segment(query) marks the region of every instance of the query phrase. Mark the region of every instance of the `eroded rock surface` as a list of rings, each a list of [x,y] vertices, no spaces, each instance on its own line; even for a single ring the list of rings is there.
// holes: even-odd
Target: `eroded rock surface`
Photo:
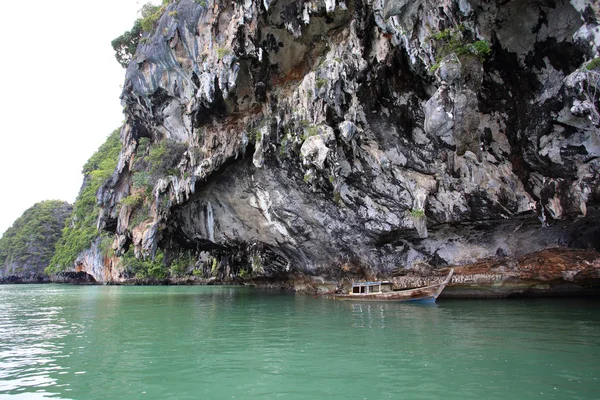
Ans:
[[[97,283],[93,276],[83,271],[74,272],[70,271],[63,271],[65,272],[60,272],[52,276],[52,283],[61,283],[79,285],[93,285],[97,284]]]
[[[143,40],[127,70],[122,99],[127,120],[121,134],[123,149],[116,172],[98,194],[103,207],[100,225],[115,233],[114,249],[118,257],[132,247],[138,257],[150,257],[163,250],[167,264],[183,251],[193,251],[196,260],[186,271],[208,277],[244,276],[284,281],[337,283],[345,277],[385,278],[424,263],[436,268],[496,257],[519,256],[553,246],[600,249],[599,217],[595,209],[600,198],[599,169],[598,72],[591,67],[598,56],[598,6],[590,1],[431,1],[427,0],[223,2],[181,0],[169,5],[152,32]],[[154,147],[168,140],[186,145],[176,167],[153,184],[143,203],[132,206],[123,200],[135,193],[140,174],[138,145],[146,137]],[[89,272],[101,282],[108,276],[96,268]],[[136,208],[148,210],[145,218],[134,218]]]
[[[597,296],[600,292],[600,254],[594,251],[577,249],[552,248],[518,257],[504,257],[493,260],[484,260],[471,265],[455,268],[455,275],[452,280],[452,284],[443,293],[443,297],[450,298],[454,297],[485,298],[518,296],[522,295],[529,296],[547,295],[560,296],[565,296],[573,294]]]

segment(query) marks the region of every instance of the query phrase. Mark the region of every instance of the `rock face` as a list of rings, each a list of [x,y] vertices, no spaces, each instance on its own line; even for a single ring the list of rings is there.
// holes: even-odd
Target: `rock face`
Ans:
[[[441,298],[502,298],[516,296],[566,296],[574,294],[596,296],[600,295],[600,254],[592,250],[557,248],[550,248],[521,256],[503,257],[486,259],[466,266],[453,266],[455,272],[450,284],[442,293]],[[394,288],[401,289],[428,285],[440,282],[448,272],[448,267],[434,270],[425,266],[421,266],[413,271],[401,271],[405,275],[391,278]]]
[[[345,277],[389,278],[399,270],[412,270],[423,264],[436,268],[465,264],[493,257],[518,257],[553,246],[600,249],[598,201],[600,197],[599,74],[596,69],[600,37],[598,5],[590,1],[464,1],[396,0],[231,2],[181,0],[168,5],[153,30],[141,42],[127,70],[122,99],[127,120],[121,132],[123,147],[116,171],[98,193],[102,205],[101,226],[115,234],[114,248],[118,256],[132,248],[138,257],[150,257],[163,250],[167,264],[183,251],[192,251],[197,261],[186,271],[201,270],[206,277],[246,274],[257,278],[338,283]],[[144,199],[135,204],[123,200],[138,194],[140,178],[156,169],[141,162],[151,149],[139,150],[144,139],[154,148],[162,143],[183,143],[184,151],[175,155],[176,165],[151,184]],[[148,209],[146,218],[134,218],[137,209]]]
[[[80,285],[93,285],[97,283],[93,277],[89,274],[83,271],[74,272],[70,271],[64,271],[56,274],[52,276],[52,283],[60,283]]]
[[[54,251],[56,242],[60,237],[66,220],[72,211],[72,206],[66,202],[58,201],[45,201],[36,204],[24,212],[4,234],[0,240],[0,283],[38,283],[48,281],[48,277],[43,270],[48,266]]]
[[[518,257],[505,257],[495,260],[487,260],[468,266],[456,268],[457,275],[453,277],[452,284],[443,293],[443,297],[450,298],[454,297],[487,298],[517,296],[537,296],[541,295],[564,296],[573,294],[598,296],[600,292],[600,255],[594,251],[575,249],[552,248]]]

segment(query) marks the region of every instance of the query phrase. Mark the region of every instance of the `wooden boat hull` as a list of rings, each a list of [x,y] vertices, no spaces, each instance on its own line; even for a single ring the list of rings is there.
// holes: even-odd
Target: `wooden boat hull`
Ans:
[[[336,300],[348,301],[397,302],[408,302],[412,301],[429,302],[434,302],[451,280],[454,271],[452,268],[442,283],[419,288],[397,291],[363,294],[365,293],[334,294],[332,298]]]

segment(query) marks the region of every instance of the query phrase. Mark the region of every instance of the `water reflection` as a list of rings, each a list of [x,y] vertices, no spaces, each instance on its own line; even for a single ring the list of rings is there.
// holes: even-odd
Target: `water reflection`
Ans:
[[[395,320],[396,318],[414,320],[428,324],[432,323],[430,319],[435,317],[436,313],[429,310],[435,310],[437,306],[435,303],[421,302],[391,302],[387,303],[383,302],[352,302],[345,301],[336,303],[340,311],[344,311],[348,310],[353,315],[354,319],[353,327],[358,328],[379,328],[384,329],[389,326],[385,320],[391,318]]]

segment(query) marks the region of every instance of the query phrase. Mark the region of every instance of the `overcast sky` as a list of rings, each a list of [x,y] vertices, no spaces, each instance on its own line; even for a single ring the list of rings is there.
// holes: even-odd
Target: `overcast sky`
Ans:
[[[1,94],[0,99],[0,236],[28,208],[40,200],[59,199],[73,203],[82,182],[81,168],[85,162],[113,130],[120,126],[123,118],[119,97],[126,71],[116,62],[110,41],[132,27],[138,11],[147,0],[105,0],[98,2],[75,0],[4,1],[0,29],[2,41],[0,64]]]

